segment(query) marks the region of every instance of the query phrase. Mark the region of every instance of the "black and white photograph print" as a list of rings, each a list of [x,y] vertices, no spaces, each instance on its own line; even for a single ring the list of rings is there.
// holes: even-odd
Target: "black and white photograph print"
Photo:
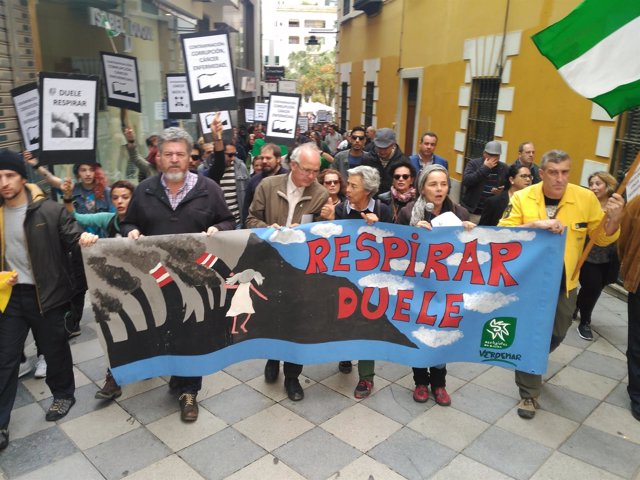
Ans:
[[[51,116],[51,138],[87,138],[89,134],[89,130],[88,126],[90,117],[89,113],[73,112],[53,112]]]

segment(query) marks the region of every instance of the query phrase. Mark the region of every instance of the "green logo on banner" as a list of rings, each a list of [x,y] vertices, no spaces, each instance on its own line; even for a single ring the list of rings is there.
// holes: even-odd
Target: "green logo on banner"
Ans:
[[[513,343],[515,336],[517,319],[514,317],[495,317],[485,323],[482,334],[481,343],[481,348],[500,349],[505,349],[510,347]]]

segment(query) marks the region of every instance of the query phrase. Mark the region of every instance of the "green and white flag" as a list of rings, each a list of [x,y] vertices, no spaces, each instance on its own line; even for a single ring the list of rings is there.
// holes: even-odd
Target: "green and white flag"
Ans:
[[[539,51],[553,63],[569,86],[578,93],[603,107],[612,117],[626,110],[640,105],[640,0],[585,0],[565,18],[536,34],[532,38]]]

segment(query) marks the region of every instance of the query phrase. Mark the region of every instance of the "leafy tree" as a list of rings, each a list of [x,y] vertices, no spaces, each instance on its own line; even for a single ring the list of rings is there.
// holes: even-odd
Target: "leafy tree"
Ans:
[[[335,51],[316,52],[317,47],[307,47],[307,51],[292,52],[289,56],[289,66],[286,72],[286,79],[297,80],[297,89],[305,101],[318,101],[327,105],[331,104],[335,96],[335,83],[336,79],[335,60]]]

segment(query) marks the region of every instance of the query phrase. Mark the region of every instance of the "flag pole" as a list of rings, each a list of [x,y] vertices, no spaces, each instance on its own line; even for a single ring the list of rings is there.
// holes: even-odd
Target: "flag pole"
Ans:
[[[593,231],[585,248],[578,262],[575,270],[571,278],[572,281],[576,279],[579,273],[579,272],[595,243],[595,239],[601,232],[608,217],[605,215],[597,228]],[[634,174],[640,165],[640,153],[639,151],[633,163],[627,172],[623,180],[615,193],[622,195],[628,182]]]

